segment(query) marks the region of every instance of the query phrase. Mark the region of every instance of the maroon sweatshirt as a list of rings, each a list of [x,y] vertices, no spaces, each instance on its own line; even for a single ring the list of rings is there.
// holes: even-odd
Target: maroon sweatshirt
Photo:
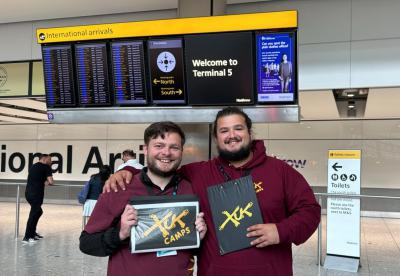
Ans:
[[[153,194],[160,195],[171,195],[173,191],[173,187],[178,184],[177,194],[193,194],[192,186],[186,181],[175,176],[162,192],[158,186],[154,185],[144,173],[140,173],[135,175],[130,184],[125,191],[120,191],[117,193],[103,193],[97,202],[89,221],[81,235],[80,240],[80,248],[84,253],[97,256],[105,256],[110,255],[107,275],[114,276],[150,276],[154,275],[171,276],[185,276],[192,275],[194,263],[193,257],[190,250],[178,250],[177,255],[161,257],[156,257],[156,252],[131,254],[130,250],[129,239],[123,241],[119,240],[119,219],[126,205],[133,196],[145,196],[149,195],[148,186],[153,190]],[[137,173],[136,169],[132,170]]]
[[[208,226],[208,232],[202,242],[199,258],[198,276],[219,276],[223,275],[236,276],[250,275],[287,276],[292,275],[292,253],[291,249],[292,243],[300,244],[306,241],[317,228],[320,221],[320,208],[310,187],[301,174],[281,160],[267,156],[263,141],[253,141],[253,159],[240,168],[235,168],[226,161],[218,157],[206,162],[201,162],[189,164],[182,167],[181,173],[186,176],[191,183],[195,192],[199,197],[202,210],[205,214],[205,220]],[[276,223],[279,232],[280,244],[259,248],[253,247],[234,252],[221,256],[219,250],[215,229],[207,196],[207,187],[225,182],[224,177],[218,167],[218,163],[222,165],[227,174],[233,179],[242,177],[245,170],[250,169],[263,218],[264,223]]]
[[[256,275],[281,276],[292,276],[292,243],[298,245],[305,242],[315,231],[320,221],[320,208],[308,183],[301,174],[281,160],[267,156],[263,141],[257,140],[252,144],[253,158],[248,163],[239,168],[235,168],[226,161],[218,157],[208,161],[193,163],[184,166],[180,169],[180,173],[187,177],[200,200],[200,206],[205,215],[208,231],[202,242],[198,266],[198,276],[219,276],[226,275],[233,276]],[[217,239],[207,195],[207,187],[225,182],[224,177],[219,169],[218,164],[222,165],[226,173],[233,179],[242,177],[247,170],[251,170],[253,181],[264,223],[276,223],[281,243],[261,248],[252,247],[220,256]]]

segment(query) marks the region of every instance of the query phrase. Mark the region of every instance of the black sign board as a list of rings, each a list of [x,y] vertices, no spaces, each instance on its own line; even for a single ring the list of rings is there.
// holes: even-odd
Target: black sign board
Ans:
[[[150,76],[152,100],[154,104],[183,104],[186,102],[184,82],[183,55],[182,39],[165,39],[161,40],[148,40],[148,55],[150,71]]]
[[[239,32],[237,33],[227,33],[211,34],[189,35],[185,36],[185,54],[186,74],[188,94],[188,101],[189,105],[250,105],[254,103],[253,77],[253,40],[251,32]]]
[[[99,106],[110,105],[111,101],[108,72],[107,51],[106,43],[89,43],[87,44],[79,44],[75,45],[75,53],[79,94],[79,104],[82,106]]]
[[[130,202],[138,212],[138,223],[136,227],[132,227],[131,238],[131,252],[136,253],[184,249],[195,248],[199,247],[200,243],[199,235],[195,228],[195,221],[196,217],[199,212],[199,204],[197,196],[191,195],[177,195],[175,196],[154,196],[134,197]]]
[[[246,237],[248,227],[257,224],[263,223],[263,221],[258,203],[251,176],[244,177],[218,185],[212,186],[207,189],[209,201],[218,241],[219,245],[220,254],[223,255],[231,252],[250,247],[250,242],[256,238],[250,238]]]
[[[72,53],[72,49],[71,45],[54,45],[50,46],[43,46],[42,49],[44,76],[46,95],[46,99],[47,107],[68,107],[76,105],[76,101],[73,77]]]
[[[114,88],[115,94],[115,103],[118,105],[138,105],[147,103],[145,84],[144,56],[143,41],[121,41],[111,43],[112,63]]]

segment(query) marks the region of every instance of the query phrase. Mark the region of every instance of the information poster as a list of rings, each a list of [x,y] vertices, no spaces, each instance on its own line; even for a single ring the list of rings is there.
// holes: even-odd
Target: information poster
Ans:
[[[75,50],[77,74],[78,79],[79,97],[79,102],[81,106],[95,106],[110,105],[111,101],[108,72],[107,53],[106,43],[91,43],[87,44],[77,44]]]
[[[257,59],[257,91],[258,103],[289,103],[295,101],[295,94],[297,90],[296,53],[295,33],[260,33],[256,35],[256,47],[257,51],[256,55]]]
[[[195,228],[195,223],[196,217],[199,212],[199,204],[197,196],[191,195],[177,195],[175,196],[151,196],[132,198],[131,203],[138,212],[138,223],[131,231],[131,252],[135,253],[159,251],[185,249],[199,247],[200,243],[199,234]]]
[[[18,63],[0,63],[0,97],[28,96],[29,80],[29,62],[20,62]]]
[[[115,103],[118,105],[138,105],[147,103],[145,84],[144,56],[143,41],[125,41],[121,42],[111,42],[112,62],[113,76],[115,95]]]
[[[360,258],[360,199],[330,197],[327,201],[327,254]],[[328,157],[328,193],[332,193],[352,195],[360,195],[360,170],[361,150],[329,150]]]
[[[42,50],[44,73],[47,107],[63,107],[74,106],[76,103],[73,74],[72,55],[72,49],[71,45],[56,45],[52,46],[43,46]]]
[[[165,39],[161,40],[148,40],[148,55],[150,71],[151,90],[152,100],[154,104],[183,104],[186,102],[183,63],[183,50],[182,39]]]
[[[185,54],[186,74],[188,94],[188,105],[248,105],[254,103],[253,83],[253,37],[251,32],[239,32],[235,33],[211,34],[189,35],[185,36]]]

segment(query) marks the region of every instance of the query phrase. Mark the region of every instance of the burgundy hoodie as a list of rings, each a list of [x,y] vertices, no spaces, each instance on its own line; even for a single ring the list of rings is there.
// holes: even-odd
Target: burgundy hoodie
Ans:
[[[250,275],[287,276],[292,275],[292,254],[291,247],[293,242],[297,245],[305,242],[317,228],[320,221],[320,208],[309,185],[301,174],[281,160],[267,156],[263,141],[257,140],[252,144],[253,158],[249,162],[240,168],[236,168],[224,160],[218,157],[208,161],[189,164],[182,167],[181,172],[192,184],[194,191],[200,198],[201,209],[205,214],[205,220],[208,226],[208,231],[202,242],[198,266],[198,276],[219,276],[223,275],[236,276]],[[233,179],[243,177],[244,171],[250,169],[263,218],[264,223],[276,223],[279,234],[280,243],[262,248],[253,247],[234,252],[221,256],[219,252],[219,248],[207,195],[207,187],[225,182],[224,177],[218,168],[217,163],[222,165],[226,173]]]
[[[191,182],[194,192],[199,196],[201,211],[204,212],[208,230],[205,237],[202,241],[200,254],[198,260],[198,276],[220,276],[224,275],[235,276],[249,275],[254,276],[289,276],[293,275],[292,266],[292,243],[298,245],[305,242],[315,231],[320,221],[320,208],[308,183],[301,174],[281,160],[267,156],[263,141],[257,140],[252,143],[253,158],[240,168],[236,168],[220,157],[208,161],[192,163],[182,166],[179,172]],[[207,187],[223,183],[225,179],[218,167],[218,163],[222,165],[226,173],[233,179],[242,177],[246,171],[250,170],[262,215],[265,223],[276,223],[280,241],[279,245],[272,245],[262,248],[253,247],[234,252],[221,256],[219,252],[219,248],[207,195]],[[132,169],[126,169],[135,173]]]

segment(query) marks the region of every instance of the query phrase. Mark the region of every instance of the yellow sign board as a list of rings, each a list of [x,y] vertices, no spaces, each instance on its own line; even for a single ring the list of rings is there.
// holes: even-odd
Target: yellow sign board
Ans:
[[[45,94],[44,76],[43,71],[43,64],[41,61],[33,62],[32,71],[32,96],[44,96]]]
[[[171,19],[148,21],[118,23],[91,25],[38,29],[36,35],[39,44],[46,43],[68,42],[75,41],[105,39],[150,36],[191,34],[235,31],[258,30],[289,28],[297,28],[297,11],[282,11],[276,12],[230,15],[205,17],[187,18]]]
[[[361,157],[361,151],[359,150],[329,150],[328,154],[328,158],[331,159],[360,159]]]

